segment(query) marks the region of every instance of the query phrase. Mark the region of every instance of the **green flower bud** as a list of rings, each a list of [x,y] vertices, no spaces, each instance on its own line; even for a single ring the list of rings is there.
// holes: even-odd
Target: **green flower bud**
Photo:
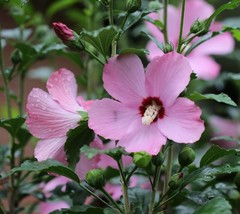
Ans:
[[[199,35],[200,36],[202,36],[206,34],[207,32],[208,34],[208,28],[206,28],[206,22],[204,21],[200,21],[196,20],[191,26],[190,28],[190,32],[194,34],[201,32]]]
[[[126,4],[126,8],[129,13],[133,13],[138,10],[140,9],[141,5],[141,0],[127,0]]]
[[[183,173],[177,173],[173,175],[170,180],[168,184],[170,188],[174,190],[178,188],[182,177],[183,177]]]
[[[163,51],[165,54],[173,51],[173,49],[174,49],[172,44],[167,43],[163,45]]]
[[[114,160],[119,161],[121,158],[123,153],[123,149],[121,147],[117,147],[113,149],[107,151],[106,154],[113,158]]]
[[[144,151],[140,151],[142,152],[138,152],[134,153],[133,157],[133,161],[136,166],[142,168],[146,168],[150,163],[151,159],[151,155]]]
[[[191,148],[187,146],[183,148],[179,154],[178,157],[179,164],[183,167],[190,165],[195,159],[195,153],[192,148]]]
[[[159,10],[163,7],[161,3],[160,2],[152,1],[149,3],[149,9],[152,10]]]
[[[102,188],[105,184],[105,180],[104,171],[101,169],[94,169],[90,171],[86,174],[86,178],[85,179],[88,184],[93,187],[97,189],[98,189]]]
[[[161,152],[160,151],[157,155],[153,156],[152,157],[152,162],[155,166],[159,166],[163,164],[164,160],[164,154]]]
[[[22,57],[23,57],[22,53],[19,49],[15,49],[12,53],[11,56],[11,60],[14,65],[15,65],[21,62],[22,61]]]

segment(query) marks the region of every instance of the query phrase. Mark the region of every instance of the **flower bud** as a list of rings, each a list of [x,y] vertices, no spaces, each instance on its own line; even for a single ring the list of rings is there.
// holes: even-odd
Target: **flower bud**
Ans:
[[[65,24],[58,22],[54,22],[53,24],[52,22],[53,28],[57,36],[61,39],[63,43],[71,49],[76,51],[83,50],[83,44],[80,40],[80,36],[74,31],[68,28]]]
[[[172,44],[167,43],[163,45],[163,51],[165,54],[173,51],[173,49],[174,49]]]
[[[177,173],[173,175],[170,180],[168,184],[170,188],[174,190],[178,188],[179,187],[180,181],[183,175],[183,173]]]
[[[194,34],[201,32],[199,35],[200,36],[202,36],[206,34],[207,32],[208,34],[208,28],[206,28],[206,24],[205,21],[200,21],[196,20],[191,26],[190,28],[190,32]]]
[[[144,151],[140,151],[142,152],[138,152],[134,153],[133,157],[133,161],[136,166],[142,168],[146,168],[150,163],[151,159],[151,155]]]
[[[182,166],[180,167],[184,167],[190,165],[195,159],[195,153],[192,148],[191,148],[187,146],[183,148],[179,154],[178,157],[179,164]]]
[[[85,179],[88,184],[93,187],[97,189],[98,189],[102,188],[105,184],[105,180],[104,171],[101,169],[94,169],[90,171],[86,174],[86,178]]]
[[[164,160],[164,154],[161,152],[160,152],[156,155],[152,156],[152,162],[155,166],[159,166],[163,164]]]
[[[149,9],[152,10],[160,10],[163,6],[160,2],[156,1],[151,1],[149,4]]]
[[[14,65],[15,65],[21,62],[22,61],[22,57],[23,57],[22,53],[19,49],[15,49],[11,54],[11,60]]]
[[[139,9],[140,9],[141,5],[141,0],[127,0],[126,4],[126,8],[129,13],[133,13]]]
[[[123,149],[121,147],[118,147],[114,148],[110,150],[109,150],[105,153],[114,159],[114,160],[119,161],[121,158],[123,153]]]

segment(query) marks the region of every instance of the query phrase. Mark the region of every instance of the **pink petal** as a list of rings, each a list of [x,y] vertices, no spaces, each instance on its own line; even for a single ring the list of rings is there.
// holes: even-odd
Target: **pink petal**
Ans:
[[[66,159],[64,148],[64,145],[66,141],[67,137],[64,137],[60,138],[56,138],[52,139],[40,140],[37,144],[35,148],[34,153],[35,158],[39,161],[43,161],[49,159],[53,159],[63,163],[63,164],[67,164]]]
[[[165,110],[165,115],[162,119],[158,120],[158,126],[161,131],[167,138],[172,140],[178,143],[193,143],[200,139],[202,133],[204,130],[204,124],[202,120],[200,118],[201,112],[200,108],[196,106],[193,102],[188,99],[184,98],[178,98],[172,106],[166,109]]]
[[[201,21],[211,16],[214,11],[214,10],[213,6],[202,0],[188,0],[186,1],[185,10],[184,27],[184,35],[185,37],[190,30],[191,25],[197,20]],[[179,7],[179,13],[181,13],[181,7]]]
[[[207,80],[215,79],[219,74],[220,72],[220,65],[214,61],[215,60],[208,56],[203,56],[195,54],[192,54],[187,57],[192,68],[195,73],[197,74],[198,78],[204,79]]]
[[[136,152],[143,151],[147,152],[152,155],[156,155],[160,150],[162,146],[166,143],[166,139],[159,130],[156,123],[154,123],[148,126],[141,126],[133,132],[129,134],[127,134],[119,141],[118,145],[124,147],[127,152]]]
[[[146,81],[148,91],[150,96],[156,97],[160,97],[161,101],[162,101],[165,108],[173,103],[178,96],[186,87],[190,80],[190,76],[192,72],[192,70],[189,64],[187,59],[183,56],[175,52],[171,52],[161,57],[156,57],[149,63],[147,67],[146,75],[147,83]]]
[[[85,101],[82,96],[78,96],[77,98],[77,102],[78,102],[80,106],[82,106],[84,110],[89,111],[90,108],[92,103],[93,103],[93,100],[89,100]]]
[[[72,72],[64,68],[62,68],[52,74],[48,80],[47,84],[47,88],[52,98],[56,101],[66,110],[72,112],[82,111],[83,109],[78,104],[76,100],[77,94],[77,86],[75,78]]]
[[[214,37],[198,46],[194,51],[195,54],[204,55],[208,55],[212,54],[217,55],[222,55],[230,53],[234,50],[234,39],[233,39],[231,34],[227,32]]]
[[[68,208],[70,207],[66,202],[62,201],[52,201],[50,202],[40,202],[39,207],[39,212],[37,213],[42,214],[46,214],[51,212],[55,210],[59,210],[63,208]]]
[[[149,41],[146,48],[149,52],[149,55],[147,55],[148,60],[151,61],[154,57],[159,56],[165,55],[164,54],[160,48],[152,41]]]
[[[64,191],[66,188],[66,183],[70,181],[70,179],[63,176],[56,176],[58,177],[54,178],[48,182],[44,184],[43,189],[42,191],[47,195],[49,195],[48,197],[50,197],[50,195],[48,194],[56,188],[56,187],[61,185],[62,186],[63,186],[62,190]]]
[[[100,100],[96,100],[92,105],[89,112],[89,119],[88,123],[89,127],[95,131],[95,133],[100,135],[106,138],[111,139],[117,140],[121,138],[126,134],[131,131],[135,128],[134,123],[137,121],[141,121],[141,116],[140,116],[138,108],[134,109],[126,107],[122,103],[109,99],[105,98],[107,99]]]
[[[75,114],[65,110],[56,102],[49,96],[49,94],[40,89],[34,88],[30,93],[28,97],[27,106],[27,111],[28,117],[26,123],[30,131],[35,137],[44,139],[49,138],[57,138],[65,136],[68,130],[76,127],[81,118],[81,117],[77,112]]]
[[[141,101],[145,95],[145,84],[144,86],[145,78],[144,69],[141,60],[135,55],[131,55],[127,54],[125,55],[121,55],[110,58],[108,62],[104,67],[103,79],[104,83],[104,87],[108,92],[111,96],[123,103],[131,104],[135,104],[141,102]]]

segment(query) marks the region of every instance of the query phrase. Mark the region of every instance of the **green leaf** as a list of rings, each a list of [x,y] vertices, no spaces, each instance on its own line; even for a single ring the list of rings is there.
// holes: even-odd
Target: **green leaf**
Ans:
[[[120,53],[121,54],[136,54],[140,56],[146,56],[144,55],[149,54],[149,51],[145,49],[130,48],[126,48],[128,49],[121,50]]]
[[[231,214],[231,208],[232,208],[230,204],[227,200],[223,198],[218,197],[209,201],[204,205],[195,210],[196,211],[192,214],[217,214],[221,213],[226,214]]]
[[[11,173],[13,173],[21,171],[29,171],[36,172],[40,171],[56,173],[56,174],[64,176],[71,179],[72,180],[77,182],[78,184],[80,181],[76,173],[69,168],[58,161],[49,159],[49,160],[44,161],[40,162],[36,161],[33,162],[28,160],[23,163],[22,163],[20,167],[13,168],[11,171]]]
[[[229,136],[217,136],[210,139],[212,141],[217,141],[221,140],[222,141],[226,141],[235,142],[240,145],[240,140],[234,138]]]
[[[107,26],[109,27],[102,28],[99,30],[90,32],[86,31],[85,30],[81,32],[81,39],[90,44],[91,45],[104,56],[108,56],[109,54],[109,50],[112,42],[115,38],[118,32],[114,27],[110,26]]]
[[[190,99],[193,101],[207,100],[210,99],[214,100],[220,103],[224,103],[232,106],[237,106],[237,105],[228,95],[223,93],[217,94],[201,94],[197,92],[195,92],[191,94],[186,97]]]
[[[68,209],[64,209],[66,208],[59,210],[61,211],[56,211],[50,213],[52,214],[103,214],[105,213],[102,208],[99,208],[91,206],[85,205],[81,205],[83,206],[74,206]]]
[[[94,137],[94,133],[90,128],[89,130],[87,121],[84,121],[77,127],[76,128],[69,131],[68,130],[67,137],[68,137],[64,147],[69,165],[69,167],[74,168],[75,168],[76,163],[79,161],[80,152],[80,148],[84,145],[88,145],[89,144],[93,141]]]
[[[158,47],[160,49],[163,51],[164,51],[164,49],[163,44],[159,42],[156,38],[152,36],[148,33],[142,31],[141,33],[146,36],[155,43]]]
[[[240,152],[240,149],[239,151],[237,150],[232,149],[230,150],[226,150],[216,145],[214,145],[205,153],[200,162],[200,167],[202,167],[209,164],[218,159],[224,156],[231,155],[233,155]]]
[[[20,128],[23,124],[25,121],[25,119],[20,117],[19,118],[15,118],[3,120],[0,120],[0,127],[1,127],[7,130],[12,137],[16,137],[17,134]]]

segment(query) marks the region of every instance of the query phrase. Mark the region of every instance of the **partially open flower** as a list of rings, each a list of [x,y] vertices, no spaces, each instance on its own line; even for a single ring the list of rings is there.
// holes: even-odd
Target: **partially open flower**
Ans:
[[[52,22],[53,28],[56,34],[64,43],[70,40],[74,40],[74,35],[73,30],[69,29],[66,25],[60,22],[54,22],[53,24]]]

